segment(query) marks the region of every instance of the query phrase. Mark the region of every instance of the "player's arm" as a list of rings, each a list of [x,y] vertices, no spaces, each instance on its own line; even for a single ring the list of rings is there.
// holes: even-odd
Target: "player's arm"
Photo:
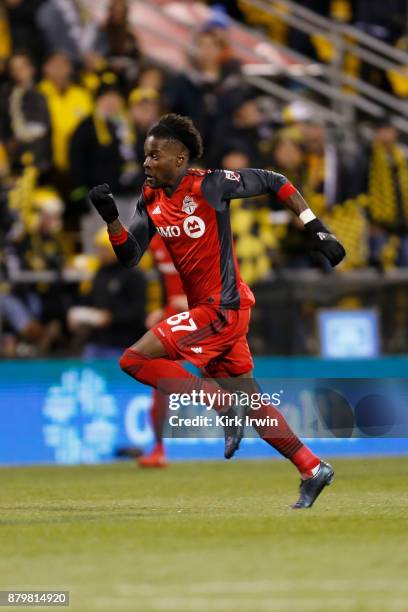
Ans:
[[[218,210],[222,210],[228,199],[251,197],[270,193],[274,193],[281,202],[290,210],[296,214],[303,223],[309,238],[311,248],[320,252],[327,258],[333,267],[341,262],[345,255],[344,247],[314,214],[300,193],[284,175],[271,171],[260,169],[243,169],[239,171],[215,170],[206,176],[202,184],[202,190],[204,197]]]
[[[108,185],[104,184],[92,188],[89,193],[89,199],[100,215],[106,222],[110,241],[118,259],[127,267],[131,267],[137,264],[148,247],[150,241],[155,231],[155,229],[144,207],[143,196],[140,196],[136,204],[136,210],[131,222],[129,230],[120,222],[117,206]]]

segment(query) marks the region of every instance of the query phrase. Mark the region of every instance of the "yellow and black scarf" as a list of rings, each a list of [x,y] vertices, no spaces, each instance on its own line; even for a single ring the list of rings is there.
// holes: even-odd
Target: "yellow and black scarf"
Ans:
[[[378,224],[386,226],[401,225],[404,220],[408,225],[408,162],[401,147],[395,145],[389,151],[382,145],[378,143],[374,145],[370,163],[369,174],[369,195],[368,208],[372,220]],[[402,208],[404,219],[398,219]],[[398,201],[398,190],[401,199],[400,208]],[[396,170],[396,173],[392,171],[394,166]]]

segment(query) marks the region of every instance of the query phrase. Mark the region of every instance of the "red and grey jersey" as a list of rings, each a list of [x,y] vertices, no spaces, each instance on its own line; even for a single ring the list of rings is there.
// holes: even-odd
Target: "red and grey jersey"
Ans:
[[[136,265],[156,231],[163,239],[181,279],[190,308],[203,303],[230,309],[249,308],[255,301],[250,289],[241,279],[234,250],[230,220],[229,201],[234,198],[250,197],[273,192],[283,201],[297,190],[284,176],[271,171],[252,169],[244,169],[239,171],[219,170],[188,170],[169,194],[162,188],[153,189],[145,185],[136,206],[136,211],[129,229],[120,236],[112,236],[111,240],[118,258],[126,265]]]

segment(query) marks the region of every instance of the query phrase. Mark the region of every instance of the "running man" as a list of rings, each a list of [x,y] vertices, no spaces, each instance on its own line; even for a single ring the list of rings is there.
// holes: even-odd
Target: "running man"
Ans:
[[[273,192],[283,204],[300,218],[313,248],[325,256],[333,267],[345,257],[345,249],[314,214],[298,191],[284,176],[271,171],[256,169],[245,169],[238,171],[189,169],[189,160],[201,158],[203,150],[201,137],[190,118],[168,113],[148,131],[145,143],[145,181],[129,230],[120,222],[117,208],[108,185],[95,186],[89,193],[90,200],[106,223],[111,242],[119,260],[126,266],[136,266],[156,231],[162,236],[181,279],[190,309],[158,323],[124,352],[119,365],[130,376],[167,394],[173,393],[176,378],[184,393],[199,390],[214,395],[221,388],[212,380],[201,379],[187,371],[179,361],[186,359],[200,368],[210,379],[236,378],[238,389],[240,377],[253,385],[254,393],[259,391],[253,376],[253,362],[246,338],[254,297],[250,288],[241,280],[235,255],[230,224],[229,201],[233,198],[245,198]],[[331,466],[318,458],[292,431],[282,415],[272,404],[259,409],[254,416],[276,419],[279,425],[272,431],[257,431],[261,437],[295,465],[301,475],[300,496],[293,508],[298,509],[310,507],[324,488],[333,480],[334,472]],[[243,434],[242,418],[231,419],[225,429],[225,458],[231,458],[238,448]],[[236,405],[226,413],[230,416],[238,415]],[[225,413],[225,405],[215,405],[214,410]]]

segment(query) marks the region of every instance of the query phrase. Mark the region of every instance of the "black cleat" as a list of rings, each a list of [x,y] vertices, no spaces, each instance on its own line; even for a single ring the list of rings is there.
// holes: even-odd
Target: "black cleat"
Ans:
[[[225,438],[224,457],[227,459],[231,459],[239,447],[244,434],[245,422],[245,413],[240,414],[231,408],[224,416],[228,419],[227,423],[224,427],[224,440]]]
[[[331,484],[334,478],[334,471],[331,465],[321,460],[318,472],[312,477],[301,481],[300,488],[300,495],[298,501],[290,507],[293,509],[297,509],[310,508],[325,487]]]

